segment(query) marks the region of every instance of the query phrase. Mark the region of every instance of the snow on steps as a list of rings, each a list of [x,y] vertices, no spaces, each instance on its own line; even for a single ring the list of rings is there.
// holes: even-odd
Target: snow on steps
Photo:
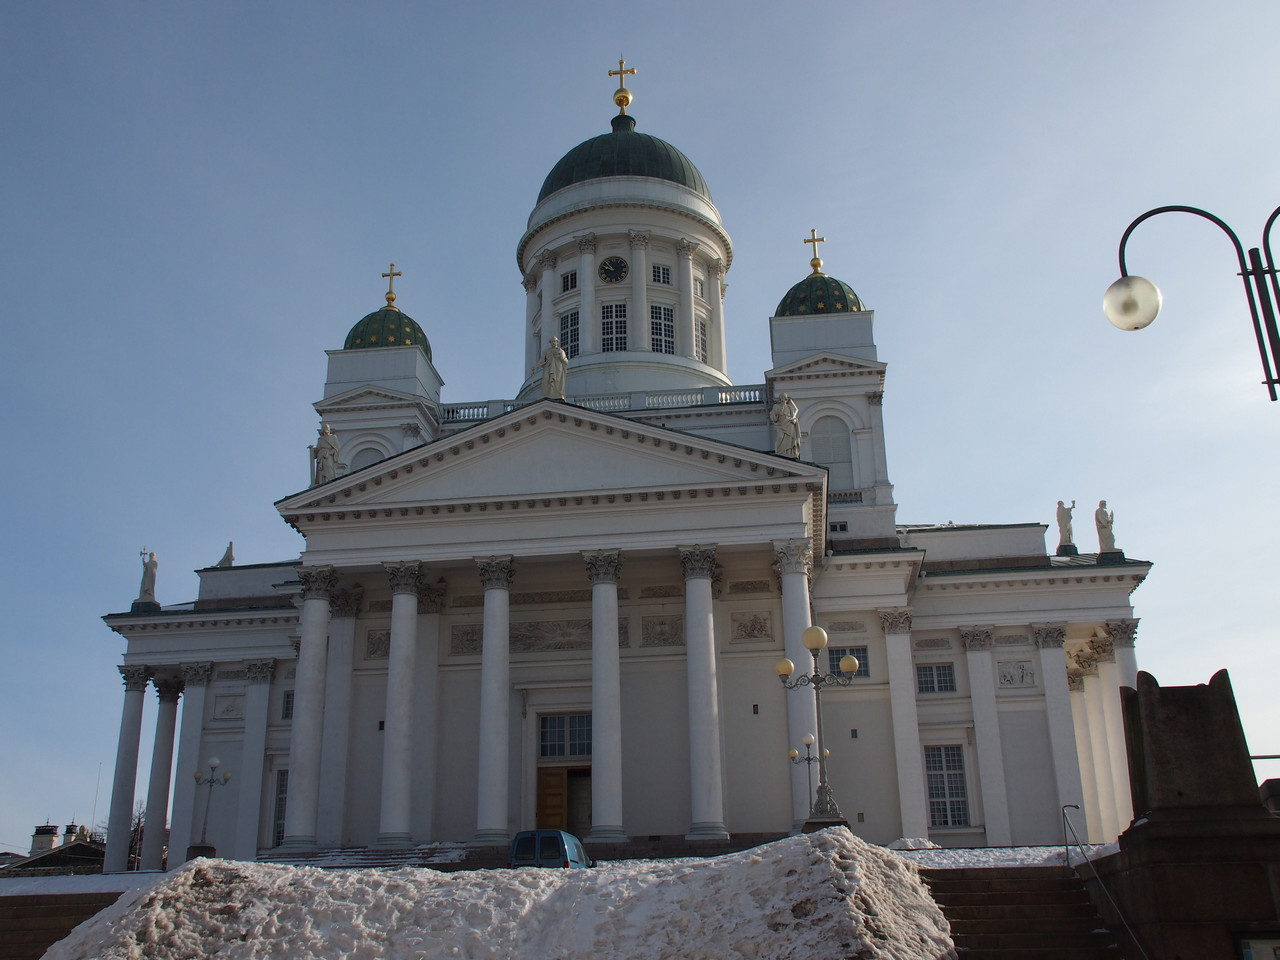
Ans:
[[[921,873],[949,922],[960,960],[1120,960],[1121,954],[1111,933],[1106,929],[1078,877],[1067,867],[1057,866],[950,869],[923,869]]]

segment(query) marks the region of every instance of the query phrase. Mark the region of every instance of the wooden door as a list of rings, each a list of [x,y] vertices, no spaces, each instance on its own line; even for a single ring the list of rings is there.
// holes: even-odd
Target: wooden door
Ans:
[[[566,830],[568,825],[568,767],[540,767],[538,770],[536,822],[537,829],[551,829]]]

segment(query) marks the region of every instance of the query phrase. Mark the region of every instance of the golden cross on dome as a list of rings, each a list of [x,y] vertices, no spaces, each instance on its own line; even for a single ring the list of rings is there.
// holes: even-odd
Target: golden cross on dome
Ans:
[[[825,237],[818,237],[816,233],[816,229],[811,228],[811,237],[803,240],[802,242],[812,245],[813,251],[813,257],[810,262],[815,275],[821,274],[821,267],[824,263],[818,256],[817,243],[826,242]]]
[[[381,274],[382,278],[389,278],[389,288],[386,297],[388,306],[393,306],[396,296],[394,293],[394,278],[402,276],[402,272],[396,271],[394,263],[390,263],[390,272],[385,272]]]
[[[610,77],[619,76],[620,85],[614,96],[614,101],[620,110],[620,115],[626,116],[626,107],[632,103],[632,93],[625,86],[625,76],[637,74],[636,68],[625,68],[625,60],[621,58],[618,62],[620,69],[607,71]]]

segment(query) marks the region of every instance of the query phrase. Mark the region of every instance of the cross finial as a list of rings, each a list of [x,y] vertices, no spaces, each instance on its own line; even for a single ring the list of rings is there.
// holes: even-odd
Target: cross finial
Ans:
[[[619,76],[620,85],[614,96],[614,102],[619,107],[621,116],[626,116],[626,107],[632,103],[632,93],[625,86],[626,75],[636,75],[636,68],[625,68],[625,60],[621,58],[618,62],[620,69],[607,71],[610,77]]]
[[[817,243],[825,242],[825,237],[818,237],[816,233],[816,229],[811,228],[811,237],[803,240],[802,242],[812,245],[813,251],[813,257],[811,260],[811,266],[815,275],[820,275],[823,262],[818,256]]]
[[[389,279],[389,289],[385,296],[388,307],[394,307],[394,303],[396,296],[394,293],[394,281],[395,277],[402,276],[402,272],[396,271],[394,263],[390,263],[390,272],[381,273],[381,277]]]

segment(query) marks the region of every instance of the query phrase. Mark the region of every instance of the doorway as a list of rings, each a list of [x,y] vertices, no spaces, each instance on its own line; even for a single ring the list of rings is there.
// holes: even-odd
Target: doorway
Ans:
[[[556,829],[563,830],[581,838],[587,835],[591,828],[591,767],[544,766],[538,768],[536,823],[538,829]]]

